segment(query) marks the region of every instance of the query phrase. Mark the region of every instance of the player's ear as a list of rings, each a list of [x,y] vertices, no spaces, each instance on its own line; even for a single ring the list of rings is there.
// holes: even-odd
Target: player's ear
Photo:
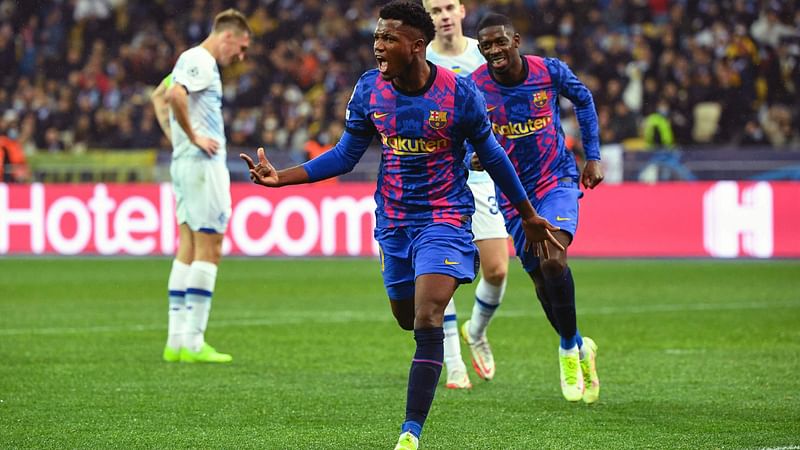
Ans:
[[[425,50],[427,46],[425,42],[425,40],[420,38],[415,40],[412,46],[412,51],[416,53],[417,52],[425,51]]]

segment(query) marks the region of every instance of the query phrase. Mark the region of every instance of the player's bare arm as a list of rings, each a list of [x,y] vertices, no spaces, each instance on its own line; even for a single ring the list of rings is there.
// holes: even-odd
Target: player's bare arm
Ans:
[[[169,119],[169,110],[170,106],[167,87],[165,82],[162,81],[153,91],[150,97],[158,123],[166,137],[171,143],[171,129]]]
[[[266,187],[278,187],[295,184],[303,184],[309,181],[308,175],[305,169],[300,166],[296,166],[279,171],[274,168],[267,158],[263,148],[258,148],[257,153],[258,164],[256,164],[250,156],[244,153],[240,153],[240,158],[245,161],[249,169],[250,179],[256,184],[262,185]]]
[[[589,189],[593,189],[603,181],[604,177],[600,161],[594,160],[588,160],[585,166],[581,176],[584,187]]]
[[[216,154],[220,144],[216,140],[194,133],[189,119],[188,100],[188,94],[186,88],[180,84],[176,84],[170,88],[168,95],[170,100],[170,105],[176,120],[192,143],[205,152],[208,156],[212,156]]]

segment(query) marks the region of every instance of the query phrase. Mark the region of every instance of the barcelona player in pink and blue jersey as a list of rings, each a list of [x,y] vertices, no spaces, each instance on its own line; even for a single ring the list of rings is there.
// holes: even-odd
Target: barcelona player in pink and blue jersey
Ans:
[[[472,73],[471,77],[483,93],[494,133],[505,149],[531,201],[538,213],[562,229],[553,233],[563,246],[563,250],[543,242],[537,253],[524,247],[525,236],[520,227],[520,218],[507,199],[498,193],[507,228],[514,240],[516,253],[534,283],[537,296],[549,321],[560,337],[559,356],[562,393],[567,400],[594,403],[599,399],[599,380],[596,369],[597,344],[590,338],[580,336],[577,326],[573,277],[567,262],[567,248],[574,238],[578,224],[578,199],[582,197],[579,182],[591,190],[602,181],[597,118],[591,93],[566,64],[555,58],[519,54],[520,38],[508,17],[490,13],[478,23],[478,46],[487,62]],[[587,162],[581,174],[574,157],[566,148],[564,134],[560,122],[559,96],[563,96],[573,103],[580,129]]]
[[[382,7],[374,36],[374,51],[378,67],[363,74],[355,88],[346,113],[346,131],[333,149],[302,165],[278,171],[268,161],[262,148],[258,149],[258,164],[245,154],[239,155],[248,163],[251,178],[255,183],[270,187],[312,182],[346,173],[352,169],[375,138],[380,142],[382,157],[375,198],[377,204],[375,236],[379,243],[381,268],[392,311],[401,328],[414,331],[416,346],[408,378],[406,413],[396,449],[415,449],[430,408],[443,364],[443,311],[459,284],[471,282],[476,274],[478,257],[470,229],[474,201],[467,184],[464,143],[470,141],[486,170],[499,181],[498,186],[519,213],[525,241],[539,248],[545,239],[555,247],[562,247],[551,233],[559,230],[535,212],[508,158],[491,131],[483,98],[472,81],[426,62],[426,45],[434,38],[435,28],[427,12],[417,3],[396,1]]]

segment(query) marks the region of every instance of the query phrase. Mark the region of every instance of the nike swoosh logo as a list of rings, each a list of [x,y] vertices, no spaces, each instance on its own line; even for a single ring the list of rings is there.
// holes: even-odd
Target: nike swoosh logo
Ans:
[[[571,218],[559,217],[561,216],[556,216],[556,221],[567,221],[571,220]]]
[[[497,106],[487,106],[486,112],[491,112],[497,108]]]
[[[375,119],[379,119],[389,115],[391,113],[379,113],[376,112],[372,114]]]
[[[460,263],[461,262],[455,261],[450,261],[450,260],[446,258],[444,261],[444,264],[447,265],[459,265]]]

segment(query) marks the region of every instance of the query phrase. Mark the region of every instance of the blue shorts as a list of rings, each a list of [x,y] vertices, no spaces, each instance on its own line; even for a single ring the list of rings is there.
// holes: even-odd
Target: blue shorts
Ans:
[[[473,282],[479,267],[479,255],[469,228],[461,228],[445,223],[433,223],[425,226],[375,229],[375,237],[379,244],[381,268],[385,288],[390,300],[405,300],[414,298],[414,286],[417,276],[428,274],[441,274],[453,277],[461,284]]]
[[[584,195],[578,187],[577,183],[571,182],[559,182],[558,186],[549,192],[540,200],[533,205],[539,215],[547,219],[551,224],[560,227],[562,231],[569,233],[570,237],[574,238],[578,225],[578,199]],[[506,227],[513,240],[515,251],[527,273],[533,271],[539,264],[538,258],[534,255],[532,250],[524,252],[525,240],[525,235],[521,225],[521,217],[517,214],[506,222]]]

